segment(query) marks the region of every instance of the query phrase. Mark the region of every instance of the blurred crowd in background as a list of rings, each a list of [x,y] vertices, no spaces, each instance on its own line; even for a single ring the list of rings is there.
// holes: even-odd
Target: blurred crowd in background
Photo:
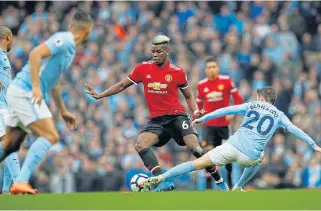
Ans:
[[[62,78],[63,98],[69,110],[77,115],[78,129],[72,132],[67,129],[51,99],[46,99],[55,118],[61,141],[53,147],[44,162],[38,167],[31,180],[32,185],[42,192],[111,191],[129,190],[129,180],[134,174],[142,172],[148,173],[136,152],[134,146],[139,131],[149,117],[144,98],[142,86],[133,86],[118,95],[97,101],[84,93],[84,81],[93,85],[98,92],[111,86],[128,75],[137,63],[151,59],[151,41],[156,34],[165,34],[171,38],[171,61],[186,70],[191,88],[196,91],[197,82],[205,77],[205,60],[207,56],[215,56],[223,75],[229,75],[234,81],[245,102],[255,99],[256,89],[268,85],[274,86],[278,93],[276,107],[282,111],[298,126],[311,136],[320,146],[321,142],[321,16],[321,2],[284,2],[280,1],[258,2],[102,2],[21,2],[0,2],[0,23],[12,29],[14,36],[14,44],[9,56],[15,76],[28,59],[28,54],[32,48],[47,39],[52,33],[68,29],[68,24],[76,8],[82,8],[91,12],[95,23],[89,41],[79,48],[71,70]],[[321,156],[314,153],[307,145],[284,131],[280,130],[268,144],[262,166],[258,174],[246,188],[321,188]],[[176,146],[175,142],[170,142],[166,147],[156,149],[160,164],[165,169],[195,158],[183,147]],[[190,189],[202,190],[208,188],[206,184],[207,176],[205,172],[201,171],[173,179],[179,190]],[[22,163],[28,148],[35,138],[29,135],[20,151]],[[241,121],[241,117],[237,117],[231,126],[233,132],[237,130]],[[234,164],[234,183],[238,178],[242,169]]]

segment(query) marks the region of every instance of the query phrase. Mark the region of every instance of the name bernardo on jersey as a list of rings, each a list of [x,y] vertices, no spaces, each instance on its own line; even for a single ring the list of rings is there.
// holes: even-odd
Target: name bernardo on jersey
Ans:
[[[254,109],[259,108],[269,112],[273,115],[275,116],[273,117],[279,117],[279,116],[276,111],[277,110],[275,110],[271,108],[267,107],[266,108],[264,104],[252,104],[250,107],[250,109]]]

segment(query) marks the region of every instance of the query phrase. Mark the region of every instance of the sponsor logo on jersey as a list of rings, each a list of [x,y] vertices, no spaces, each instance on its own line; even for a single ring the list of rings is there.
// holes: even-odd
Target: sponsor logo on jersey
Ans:
[[[57,38],[55,41],[55,45],[58,47],[62,46],[63,44],[63,40],[61,38]]]
[[[219,101],[223,100],[223,94],[222,92],[218,92],[214,91],[212,92],[211,92],[206,95],[206,97],[210,103],[211,102]]]
[[[162,84],[159,82],[152,82],[154,83],[149,83],[148,86],[148,88],[151,88],[155,90],[159,90],[167,88],[167,84]]]
[[[151,88],[152,90],[149,89],[148,91],[149,93],[160,94],[167,94],[167,91],[161,89],[166,89],[168,85],[167,84],[163,84],[159,82],[152,82],[154,83],[149,83],[148,86],[148,88]]]

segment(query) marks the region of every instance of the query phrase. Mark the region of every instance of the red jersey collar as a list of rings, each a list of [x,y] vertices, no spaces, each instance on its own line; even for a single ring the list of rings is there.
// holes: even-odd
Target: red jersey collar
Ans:
[[[218,80],[219,76],[219,74],[217,77],[212,80],[211,80],[208,78],[207,78],[209,82],[214,82]]]
[[[159,66],[154,63],[156,62],[153,62],[153,64],[156,68],[161,70],[169,67],[171,63],[169,60],[163,67],[159,67]]]

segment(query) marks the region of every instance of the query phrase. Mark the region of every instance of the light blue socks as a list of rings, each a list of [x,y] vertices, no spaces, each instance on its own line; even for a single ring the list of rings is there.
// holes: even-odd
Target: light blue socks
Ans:
[[[178,176],[183,175],[190,172],[195,170],[195,166],[194,166],[193,162],[189,161],[176,166],[172,168],[166,172],[161,176],[165,179],[166,179]]]
[[[246,167],[243,172],[239,180],[235,186],[235,187],[239,187],[242,188],[246,183],[250,181],[257,172],[259,170],[260,166],[260,164],[255,164],[257,165],[253,165],[249,167]]]
[[[28,182],[32,174],[39,163],[40,163],[47,153],[52,145],[48,140],[42,137],[39,137],[31,146],[29,149],[27,156],[24,162],[20,173],[17,179],[18,182]]]
[[[5,154],[3,150],[1,142],[0,143],[0,163],[3,161],[4,157],[3,157]]]
[[[11,153],[5,160],[6,163],[4,171],[3,182],[2,192],[9,192],[12,181],[16,181],[17,178],[20,172],[20,165],[17,152],[13,152],[15,153]]]

